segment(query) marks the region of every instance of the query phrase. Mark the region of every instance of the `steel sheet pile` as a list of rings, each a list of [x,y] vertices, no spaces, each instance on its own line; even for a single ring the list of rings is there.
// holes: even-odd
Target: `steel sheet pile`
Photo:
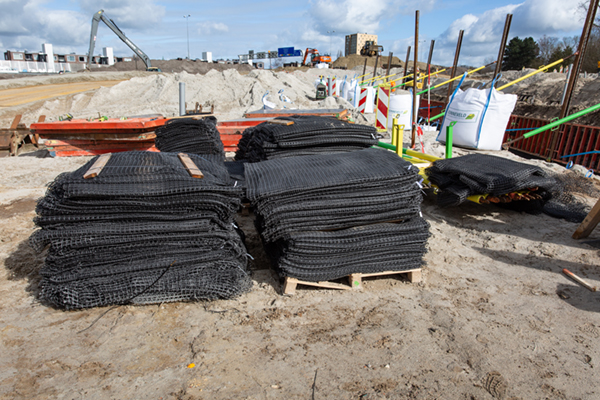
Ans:
[[[407,270],[421,267],[430,225],[421,217],[420,208],[422,196],[418,169],[389,151],[372,148],[346,153],[288,158],[246,164],[246,178],[247,196],[251,201],[257,216],[256,224],[268,253],[283,275],[310,281],[330,280],[356,273],[363,273]]]
[[[220,155],[223,159],[225,158],[224,147],[218,131],[216,127],[217,120],[213,117],[207,117],[198,120],[190,118],[174,119],[170,120],[163,126],[157,128],[155,142],[156,147],[162,152],[181,152],[195,154],[211,154]]]
[[[235,158],[237,160],[245,160],[251,162],[296,156],[320,154],[327,154],[359,150],[373,146],[379,142],[376,129],[372,126],[353,124],[331,117],[294,115],[289,117],[278,117],[276,121],[291,121],[292,125],[282,125],[268,121],[251,128],[245,130],[239,143]]]
[[[205,176],[201,179],[191,178],[175,153],[128,152],[113,154],[99,175],[89,179],[82,178],[95,159],[73,172],[61,174],[50,185],[45,197],[38,201],[36,223],[40,228],[30,238],[31,245],[39,251],[49,245],[47,257],[41,271],[41,296],[56,307],[71,309],[120,304],[138,304],[188,300],[230,298],[250,289],[251,281],[248,275],[247,253],[239,233],[233,225],[233,218],[240,205],[241,189],[231,181],[219,156],[189,156]]]

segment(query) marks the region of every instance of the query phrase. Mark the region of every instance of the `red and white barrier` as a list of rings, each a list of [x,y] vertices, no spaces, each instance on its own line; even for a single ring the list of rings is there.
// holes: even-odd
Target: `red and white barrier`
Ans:
[[[358,103],[358,111],[364,114],[366,109],[367,100],[368,94],[367,88],[361,88],[360,91],[360,95]]]
[[[332,79],[332,88],[331,95],[337,97],[338,95],[336,82],[336,78],[335,75]]]
[[[390,87],[381,87],[381,85],[378,89],[377,103],[376,114],[376,128],[379,130],[387,131],[387,123],[389,106],[390,96]]]

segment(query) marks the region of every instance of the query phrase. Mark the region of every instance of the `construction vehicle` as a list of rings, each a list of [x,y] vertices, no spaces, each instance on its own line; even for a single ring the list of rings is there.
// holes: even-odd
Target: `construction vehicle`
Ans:
[[[304,66],[308,65],[313,66],[319,63],[324,63],[331,64],[331,57],[328,55],[320,55],[318,50],[314,48],[307,48],[305,52],[304,57],[302,64]],[[307,64],[307,59],[310,54],[310,60]]]
[[[138,47],[126,37],[126,36],[117,26],[114,21],[104,16],[104,10],[101,10],[94,14],[92,21],[92,25],[89,50],[88,55],[87,69],[91,71],[91,65],[97,34],[99,22],[102,21],[126,44],[130,47],[133,51],[144,63],[147,71],[161,72],[160,68],[152,67],[149,57]]]
[[[376,45],[374,41],[366,41],[364,46],[363,47],[360,51],[360,55],[365,56],[375,56],[384,51],[383,46],[379,45]]]

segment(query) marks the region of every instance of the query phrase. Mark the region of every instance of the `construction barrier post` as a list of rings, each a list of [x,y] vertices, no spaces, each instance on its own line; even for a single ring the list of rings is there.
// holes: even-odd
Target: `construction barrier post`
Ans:
[[[377,92],[376,123],[376,127],[378,131],[387,131],[387,123],[389,106],[390,96],[390,88],[386,87],[380,86]]]
[[[331,77],[328,77],[327,80],[327,96],[332,96],[332,81]]]

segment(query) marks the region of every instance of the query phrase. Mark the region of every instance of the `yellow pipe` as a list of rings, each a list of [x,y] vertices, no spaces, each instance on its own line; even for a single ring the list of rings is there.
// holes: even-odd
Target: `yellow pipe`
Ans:
[[[481,199],[486,199],[488,195],[489,194],[475,194],[477,195],[472,195],[467,197],[467,200],[474,202],[478,204],[481,204]]]
[[[435,162],[433,161],[441,160],[441,158],[426,154],[415,151],[408,149],[403,149],[403,153],[410,156],[428,161]]]
[[[435,85],[429,89],[434,89],[444,85],[456,80],[461,79],[463,75],[459,75],[454,78],[451,79],[436,85]],[[473,70],[467,72],[467,75],[478,71],[484,69],[487,65],[486,66],[482,66]]]
[[[541,67],[537,70],[532,72],[505,85],[496,90],[500,91],[512,85],[528,78],[536,74],[563,62],[564,58],[554,62],[544,67]]]
[[[370,78],[366,80],[360,82],[357,84],[362,84],[370,81],[379,77],[373,77],[375,78]],[[396,79],[403,79],[408,78],[413,76],[413,74],[410,74],[403,77],[399,78]],[[388,76],[389,77],[394,76],[392,75],[396,75],[399,73]]]
[[[369,72],[365,74],[357,77],[354,79],[359,79],[372,73],[370,72]]]

